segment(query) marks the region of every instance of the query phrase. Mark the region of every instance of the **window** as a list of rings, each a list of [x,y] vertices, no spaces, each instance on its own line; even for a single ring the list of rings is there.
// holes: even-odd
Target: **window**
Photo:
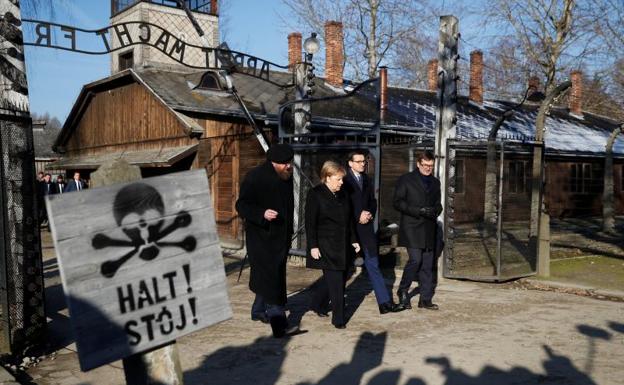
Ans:
[[[119,55],[119,71],[122,71],[129,68],[132,68],[134,63],[133,62],[133,50],[122,53],[122,54]]]
[[[463,159],[457,159],[455,162],[455,194],[463,194],[465,191],[465,164]]]
[[[180,7],[177,0],[112,0],[112,13],[115,14],[122,11],[139,2],[140,1],[150,2],[156,4],[158,4],[170,7],[178,8]],[[190,10],[195,12],[210,13],[211,11],[210,0],[185,0],[186,4],[190,9]]]
[[[520,193],[529,192],[531,187],[531,180],[530,169],[529,165],[527,161],[510,161],[508,164],[508,185],[507,183],[509,193]]]
[[[212,72],[206,72],[202,77],[199,84],[196,88],[198,89],[215,90],[222,90],[219,79],[218,78],[216,74]]]
[[[588,194],[601,192],[603,187],[603,168],[601,164],[597,163],[577,163],[571,165],[570,172],[570,191],[574,193]]]

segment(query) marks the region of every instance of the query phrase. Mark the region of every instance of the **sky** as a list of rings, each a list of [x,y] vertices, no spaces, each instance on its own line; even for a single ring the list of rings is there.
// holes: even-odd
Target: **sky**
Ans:
[[[83,85],[110,76],[110,55],[90,55],[39,47],[26,46],[25,50],[31,111],[40,114],[47,112],[64,122],[78,96]],[[280,0],[230,0],[224,11],[225,38],[231,49],[251,54],[278,64],[287,64],[287,33],[278,15],[287,13]],[[23,18],[55,22],[81,28],[90,29],[102,28],[110,24],[110,0],[53,0],[54,10],[41,7],[34,9],[26,3],[33,3],[33,0],[22,0]],[[33,41],[33,30],[24,24],[25,41]]]
[[[64,122],[78,96],[83,85],[110,76],[110,55],[91,55],[40,47],[25,46],[27,73],[29,87],[31,111],[41,115],[46,112]],[[282,0],[223,0],[220,11],[220,28],[224,39],[231,49],[247,53],[278,64],[287,65],[287,36],[291,31],[284,25],[283,18],[288,18],[288,9],[283,5]],[[45,0],[22,0],[22,18],[49,21],[86,29],[98,29],[110,25],[110,0],[49,0],[55,7],[51,9],[40,5],[49,3]],[[463,40],[471,41],[470,32],[476,30],[467,26],[470,22],[464,18],[461,22]],[[32,24],[25,23],[24,28],[25,41],[36,41]],[[448,0],[444,12],[451,13],[453,7]],[[305,39],[313,31],[299,30]],[[37,9],[32,4],[39,4]]]

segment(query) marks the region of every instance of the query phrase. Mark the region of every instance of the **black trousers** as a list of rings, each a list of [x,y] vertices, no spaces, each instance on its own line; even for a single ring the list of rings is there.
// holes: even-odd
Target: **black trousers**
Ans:
[[[331,302],[332,320],[332,324],[337,325],[344,324],[344,300],[345,270],[329,270],[323,269],[323,276],[321,281],[314,292],[311,304],[311,308],[316,311],[323,311],[328,308],[328,302]]]
[[[433,270],[434,252],[430,249],[407,248],[409,258],[405,266],[399,286],[399,291],[408,291],[414,279],[418,276],[420,293],[420,300],[425,301],[430,301],[433,296],[433,289],[434,285],[433,280]]]

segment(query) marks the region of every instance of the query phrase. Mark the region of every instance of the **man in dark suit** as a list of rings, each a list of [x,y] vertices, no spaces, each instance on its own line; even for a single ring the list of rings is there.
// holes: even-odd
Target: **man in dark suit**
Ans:
[[[433,265],[436,242],[437,218],[442,211],[440,185],[439,180],[432,175],[434,160],[434,156],[429,150],[417,155],[417,169],[400,177],[396,185],[393,202],[394,208],[401,213],[399,238],[399,245],[407,248],[409,258],[405,266],[398,290],[399,301],[407,308],[411,309],[408,291],[413,280],[418,274],[420,293],[418,307],[436,311],[439,306],[432,302],[434,291]]]
[[[59,174],[56,179],[56,190],[58,194],[62,194],[67,191],[65,190],[67,186],[65,183],[63,176]]]
[[[85,185],[83,181],[80,178],[80,174],[79,172],[75,172],[72,180],[68,183],[64,192],[68,192],[79,191],[85,189]]]
[[[293,219],[294,201],[292,175],[292,161],[294,153],[291,147],[285,144],[275,144],[267,151],[267,162],[251,170],[245,177],[241,185],[239,197],[236,203],[236,208],[241,218],[245,219],[246,243],[250,266],[250,290],[256,294],[251,313],[252,320],[270,323],[275,337],[281,337],[296,331],[296,327],[288,327],[285,314],[286,296],[286,263],[293,232]]]
[[[378,303],[380,314],[405,310],[404,306],[395,304],[387,288],[382,274],[379,268],[378,248],[373,219],[377,209],[377,202],[374,195],[374,185],[365,173],[366,163],[366,153],[362,150],[356,150],[348,153],[348,163],[349,169],[345,178],[346,184],[346,190],[351,200],[357,236],[364,256],[364,263]]]

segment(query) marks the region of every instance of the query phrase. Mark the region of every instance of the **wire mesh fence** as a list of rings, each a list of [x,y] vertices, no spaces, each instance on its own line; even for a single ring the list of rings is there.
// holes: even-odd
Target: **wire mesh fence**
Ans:
[[[0,246],[0,299],[2,303],[0,318],[0,347],[3,353],[16,353],[38,342],[45,329],[41,251],[37,213],[37,195],[34,168],[34,154],[30,119],[7,119],[3,116],[0,120],[0,148],[2,155],[0,159],[0,191],[2,215]]]
[[[454,278],[465,278],[479,280],[504,280],[534,274],[536,269],[537,252],[536,241],[530,237],[530,219],[531,207],[533,151],[536,145],[532,143],[512,142],[498,142],[491,144],[489,157],[487,142],[456,142],[449,145],[448,156],[447,191],[445,221],[445,275]]]

